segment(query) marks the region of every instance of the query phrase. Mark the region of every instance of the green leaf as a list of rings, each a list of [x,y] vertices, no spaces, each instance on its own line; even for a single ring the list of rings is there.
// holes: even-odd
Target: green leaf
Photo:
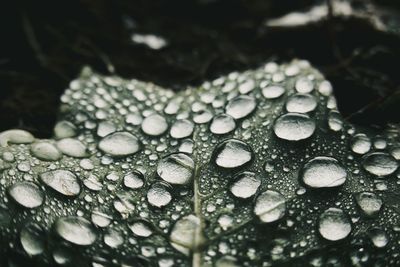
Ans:
[[[287,64],[268,63],[260,68],[240,73],[234,72],[194,88],[188,88],[177,93],[150,83],[101,76],[86,68],[77,80],[72,81],[61,99],[60,117],[51,140],[39,140],[23,130],[10,130],[0,134],[1,204],[0,208],[1,252],[9,266],[39,265],[94,266],[303,266],[348,265],[398,264],[399,219],[397,195],[398,185],[396,176],[400,154],[398,131],[389,130],[384,134],[376,136],[344,121],[337,110],[330,83],[305,60],[295,60]]]

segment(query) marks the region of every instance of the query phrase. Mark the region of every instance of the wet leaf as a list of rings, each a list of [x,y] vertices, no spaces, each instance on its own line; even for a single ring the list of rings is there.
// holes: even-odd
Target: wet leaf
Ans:
[[[10,130],[0,134],[1,171],[0,196],[0,227],[1,253],[16,266],[32,265],[91,266],[292,266],[340,264],[344,266],[398,265],[399,218],[397,199],[400,153],[399,132],[391,128],[378,137],[368,130],[360,129],[342,119],[338,111],[331,84],[305,60],[295,60],[281,65],[271,62],[252,70],[231,73],[193,88],[189,87],[177,92],[149,83],[112,76],[102,76],[86,68],[78,79],[71,82],[61,99],[60,117],[52,140],[39,140],[23,130]]]

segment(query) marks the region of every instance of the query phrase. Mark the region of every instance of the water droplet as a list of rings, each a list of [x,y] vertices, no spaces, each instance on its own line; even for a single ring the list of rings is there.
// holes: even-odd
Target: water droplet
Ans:
[[[127,132],[115,132],[103,138],[99,143],[99,149],[105,153],[114,156],[127,156],[138,152],[140,148],[140,144],[138,139],[133,135]]]
[[[85,246],[90,245],[94,243],[97,237],[97,235],[94,228],[89,221],[83,218],[74,216],[68,217],[62,217],[57,219],[55,223],[55,227],[54,228],[57,234],[64,239],[74,244],[79,245]]]
[[[184,254],[189,255],[190,251],[196,251],[204,242],[204,237],[201,230],[201,221],[197,216],[190,214],[192,215],[185,216],[178,220],[173,227],[170,233],[170,240],[175,248]]]
[[[138,221],[136,221],[129,225],[129,227],[133,234],[139,237],[148,237],[152,235],[153,233],[148,223],[144,221],[140,220]]]
[[[254,212],[259,218],[261,222],[268,223],[274,222],[280,219],[285,215],[286,209],[286,201],[284,196],[278,192],[272,190],[268,190],[261,193],[257,198],[255,203]]]
[[[288,112],[303,113],[307,113],[313,111],[314,111],[317,106],[317,102],[314,96],[313,96],[309,94],[302,94],[298,93],[291,96],[289,98],[286,103],[286,109]]]
[[[74,139],[70,138],[66,138],[58,141],[57,144],[58,149],[64,154],[69,156],[79,158],[86,157],[88,156],[86,147],[81,141]]]
[[[300,93],[309,93],[314,89],[314,85],[312,81],[306,77],[301,77],[296,81],[295,86],[296,90]]]
[[[369,192],[362,192],[355,195],[356,202],[363,213],[364,215],[372,217],[372,216],[376,216],[380,211],[382,207],[383,203],[383,202],[376,194]]]
[[[368,231],[368,234],[371,240],[375,247],[380,248],[382,248],[386,246],[389,242],[389,238],[385,231],[379,228],[373,228]]]
[[[80,185],[77,176],[73,173],[69,171],[65,170],[55,170],[40,174],[40,178],[42,182],[51,188],[60,193],[66,196],[77,196],[80,192]]]
[[[58,149],[52,143],[44,141],[40,141],[35,143],[31,145],[31,151],[32,155],[39,159],[46,161],[55,161],[61,158],[63,156],[62,155]]]
[[[123,244],[124,240],[122,234],[115,230],[111,229],[107,231],[104,236],[104,243],[110,247],[112,248],[116,248]]]
[[[369,138],[364,134],[357,134],[352,138],[351,147],[352,151],[355,153],[362,155],[366,153],[370,150],[371,146],[371,143],[370,138]]]
[[[296,113],[287,113],[287,114],[280,116],[275,122],[273,129],[276,136],[282,139],[293,141],[303,140],[308,138],[314,134],[316,126],[314,121],[308,115]]]
[[[284,94],[285,90],[282,86],[272,85],[270,86],[268,86],[262,89],[262,92],[263,96],[267,99],[273,99],[278,98]]]
[[[210,131],[215,134],[226,134],[232,131],[236,128],[236,124],[234,118],[226,114],[220,114],[215,116],[214,117],[210,125]]]
[[[170,134],[173,138],[180,139],[188,137],[192,134],[194,129],[194,125],[191,121],[184,119],[180,120],[178,120],[172,125],[170,130]]]
[[[260,179],[256,177],[255,173],[249,172],[243,172],[241,173],[240,173],[234,177],[234,181],[230,187],[230,190],[233,195],[239,198],[241,198],[245,199],[253,196],[257,191],[261,183]]]
[[[319,218],[319,223],[318,230],[322,237],[327,240],[332,241],[336,241],[341,240],[347,237],[350,233],[352,229],[351,223],[348,217],[341,209],[335,208],[329,208],[322,213]]]
[[[301,177],[302,182],[309,187],[314,188],[325,188],[336,187],[341,185],[345,183],[347,177],[347,173],[343,166],[339,162],[339,161],[333,158],[320,156],[312,159],[305,164],[302,170]]]
[[[153,114],[151,115],[150,115],[144,119],[141,125],[141,127],[144,133],[151,136],[158,136],[163,134],[168,128],[168,124],[164,117],[158,114]]]
[[[226,168],[235,168],[240,167],[250,162],[253,157],[253,153],[251,147],[247,144],[239,140],[233,139],[229,139],[217,145],[214,151],[214,156],[215,162],[219,167]]]
[[[27,131],[14,129],[15,130],[8,130],[0,133],[0,144],[3,148],[4,147],[8,146],[9,143],[20,144],[26,144],[34,142],[35,139],[33,135]]]
[[[162,183],[154,183],[150,188],[147,193],[147,199],[150,204],[155,207],[161,208],[167,205],[171,202],[172,198],[172,196],[170,192],[169,192],[171,188],[167,185]]]
[[[328,116],[328,125],[330,129],[336,132],[342,130],[343,126],[343,121],[341,116],[339,112],[335,111],[331,111]]]
[[[256,106],[256,102],[255,98],[247,95],[240,95],[230,100],[226,106],[226,113],[235,119],[239,119],[243,118],[247,116],[255,110]]]
[[[96,210],[94,210],[91,215],[91,219],[93,223],[94,224],[99,227],[103,228],[109,226],[112,221],[112,217],[100,211]]]
[[[73,137],[76,135],[76,130],[77,132],[76,126],[70,122],[66,121],[61,121],[57,123],[54,128],[54,132],[55,136],[59,139]]]
[[[252,79],[248,80],[239,85],[239,89],[238,87],[240,93],[242,94],[246,94],[253,90],[255,88],[255,84],[254,80],[250,80]]]
[[[12,185],[8,190],[8,192],[11,198],[17,203],[22,206],[26,208],[35,208],[41,206],[44,201],[44,195],[43,191],[39,188],[39,186],[31,182],[23,181],[25,182],[18,182]]]
[[[124,185],[128,188],[132,189],[136,189],[141,188],[144,184],[144,175],[140,172],[135,170],[135,171],[128,173],[124,176],[123,181]]]
[[[176,184],[181,185],[189,183],[193,176],[195,164],[192,158],[185,154],[181,153],[176,153],[169,155],[164,158],[158,163],[157,168],[157,174],[165,181],[172,184]]]
[[[34,223],[29,223],[23,227],[20,233],[20,241],[23,248],[26,252],[28,254],[32,256],[38,255],[44,252],[44,239],[45,233],[44,231],[38,224]]]
[[[395,172],[398,167],[398,164],[396,160],[390,154],[383,152],[373,152],[375,153],[371,153],[364,156],[364,159],[362,164],[365,170],[366,170],[370,173],[377,176],[386,176],[391,174]]]

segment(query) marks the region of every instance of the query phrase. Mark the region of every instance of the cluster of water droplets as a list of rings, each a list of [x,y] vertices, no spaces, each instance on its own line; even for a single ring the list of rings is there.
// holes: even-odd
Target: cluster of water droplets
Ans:
[[[235,72],[177,93],[149,83],[112,77],[103,77],[86,68],[79,79],[72,81],[61,100],[61,118],[54,128],[54,139],[40,140],[23,130],[10,130],[0,134],[0,195],[0,220],[2,252],[10,252],[51,265],[108,266],[268,266],[284,263],[302,266],[305,260],[310,266],[323,266],[338,262],[342,267],[349,263],[360,266],[376,263],[399,264],[398,253],[384,254],[381,248],[395,252],[398,248],[399,222],[398,201],[400,146],[398,131],[391,129],[380,135],[361,131],[344,121],[337,110],[330,83],[306,61],[296,60],[288,64],[269,63],[257,69],[240,73]],[[326,246],[339,250],[344,256],[333,256],[323,252]]]

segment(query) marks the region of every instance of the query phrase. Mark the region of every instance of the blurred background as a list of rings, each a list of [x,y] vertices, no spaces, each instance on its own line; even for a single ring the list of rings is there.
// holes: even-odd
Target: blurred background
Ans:
[[[400,17],[400,1],[378,0],[343,1],[287,0],[194,0],[95,0],[43,1],[13,0],[2,2],[0,9],[0,125],[0,131],[12,128],[20,128],[28,130],[38,137],[50,137],[57,113],[60,96],[70,81],[78,75],[83,66],[88,65],[97,71],[106,74],[112,73],[128,78],[135,78],[152,82],[178,90],[187,85],[195,85],[206,79],[212,79],[222,74],[254,67],[271,60],[283,63],[296,57],[306,59],[322,71],[334,85],[340,111],[346,119],[361,125],[375,125],[377,130],[388,124],[400,122]]]

